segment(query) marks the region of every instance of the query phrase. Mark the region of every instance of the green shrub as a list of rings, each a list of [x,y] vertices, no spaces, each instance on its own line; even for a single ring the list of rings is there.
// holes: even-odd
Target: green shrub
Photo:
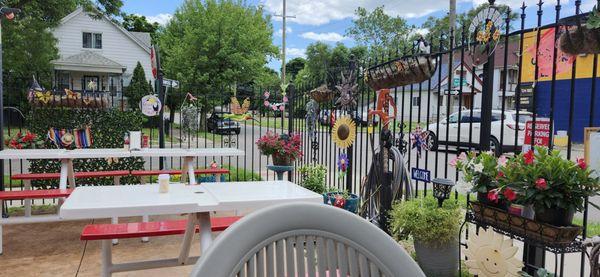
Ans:
[[[434,245],[441,244],[454,240],[458,235],[461,222],[463,218],[460,207],[455,201],[445,201],[442,208],[438,208],[437,200],[432,197],[426,197],[409,201],[405,201],[394,204],[393,208],[390,212],[390,222],[392,233],[395,239],[400,240],[404,240],[412,237],[414,240]]]
[[[143,116],[139,112],[112,110],[107,110],[47,108],[45,109],[32,109],[26,119],[27,129],[41,137],[45,137],[50,128],[69,129],[75,129],[90,126],[93,141],[92,148],[123,148],[125,134],[131,130],[141,130]],[[143,170],[145,161],[141,158],[120,158],[117,162],[110,163],[105,159],[74,159],[74,171],[136,170]],[[29,171],[33,173],[54,172],[60,172],[60,162],[56,160],[31,160]],[[78,179],[77,183],[96,185],[109,185],[113,183],[113,178],[94,178],[92,179]],[[45,181],[35,181],[31,185],[45,188],[58,186],[58,180],[49,180]],[[140,179],[133,177],[123,177],[121,183],[138,183]],[[48,140],[45,145],[49,148],[56,147]]]
[[[244,181],[262,181],[261,175],[257,173],[243,168],[239,168],[229,165],[224,165],[223,168],[228,168],[230,172],[231,173],[225,176],[227,181],[229,182]]]
[[[300,185],[316,193],[323,194],[326,190],[326,180],[327,170],[325,166],[321,165],[305,165],[298,169],[301,177],[300,180]]]

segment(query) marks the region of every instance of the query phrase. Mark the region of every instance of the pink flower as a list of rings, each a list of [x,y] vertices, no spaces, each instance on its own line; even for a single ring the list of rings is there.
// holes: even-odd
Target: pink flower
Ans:
[[[506,156],[505,155],[501,155],[498,160],[498,164],[501,166],[505,166],[508,160]]]
[[[453,158],[455,159],[452,159],[449,163],[450,166],[455,167],[457,166],[458,158]]]
[[[279,106],[279,110],[282,111],[286,110],[285,109],[284,105],[280,105],[282,106]]]
[[[265,98],[269,98],[270,96],[270,92],[269,91],[265,91],[263,95],[264,95]]]
[[[287,103],[289,100],[287,96],[284,96],[283,99],[283,103]]]
[[[270,105],[269,101],[265,100],[264,103],[264,105],[265,107],[269,107]]]
[[[496,203],[498,202],[499,192],[498,188],[493,190],[490,190],[487,195],[488,200]]]
[[[458,156],[458,160],[463,161],[467,159],[468,158],[465,152],[463,152]]]
[[[540,190],[544,190],[547,189],[547,182],[544,178],[540,178],[536,180],[535,184],[536,188]]]
[[[278,110],[277,106],[273,105],[271,106],[272,110],[277,111]]]
[[[345,204],[346,201],[342,195],[336,195],[335,198],[335,202],[334,200],[333,206],[341,208],[344,208]]]
[[[583,158],[579,158],[578,160],[577,158],[577,164],[581,169],[585,170],[587,168],[587,164]]]
[[[529,165],[533,164],[535,158],[533,150],[529,150],[523,157],[524,157],[524,160],[525,164]]]
[[[506,188],[503,192],[503,194],[507,200],[512,201],[514,201],[516,198],[516,194],[512,189],[508,188]]]

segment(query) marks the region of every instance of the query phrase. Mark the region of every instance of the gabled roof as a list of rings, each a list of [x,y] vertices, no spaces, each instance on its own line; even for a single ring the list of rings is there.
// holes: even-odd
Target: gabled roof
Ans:
[[[54,65],[66,67],[75,67],[98,68],[103,68],[109,70],[114,70],[118,72],[122,72],[126,67],[118,63],[99,54],[92,51],[82,51],[84,52],[64,58],[52,61]]]
[[[151,39],[150,33],[144,32],[135,32],[131,31],[128,33],[130,33],[143,43],[149,48],[150,48],[152,44]]]
[[[110,23],[116,28],[137,44],[148,53],[150,53],[150,44],[141,38],[141,35],[135,35],[128,31],[105,15],[103,15],[101,20],[105,20]],[[80,14],[85,12],[82,7],[78,7],[77,9],[68,15],[61,19],[61,25],[66,23]],[[149,33],[148,36],[149,38]]]

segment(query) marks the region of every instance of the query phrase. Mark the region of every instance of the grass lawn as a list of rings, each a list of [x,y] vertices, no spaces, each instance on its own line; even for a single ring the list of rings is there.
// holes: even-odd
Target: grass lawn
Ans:
[[[281,128],[287,130],[289,125],[289,118],[286,117],[282,125],[281,121],[281,117],[266,117],[258,118],[257,116],[256,120],[247,121],[247,124],[250,125],[261,126],[267,128]],[[293,119],[293,125],[295,130],[305,130],[305,118]]]

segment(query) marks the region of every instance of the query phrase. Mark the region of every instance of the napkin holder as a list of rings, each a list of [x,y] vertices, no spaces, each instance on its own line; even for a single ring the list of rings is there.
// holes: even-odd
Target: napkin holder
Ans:
[[[129,134],[129,143],[130,150],[141,150],[142,135],[141,131],[130,131]]]

